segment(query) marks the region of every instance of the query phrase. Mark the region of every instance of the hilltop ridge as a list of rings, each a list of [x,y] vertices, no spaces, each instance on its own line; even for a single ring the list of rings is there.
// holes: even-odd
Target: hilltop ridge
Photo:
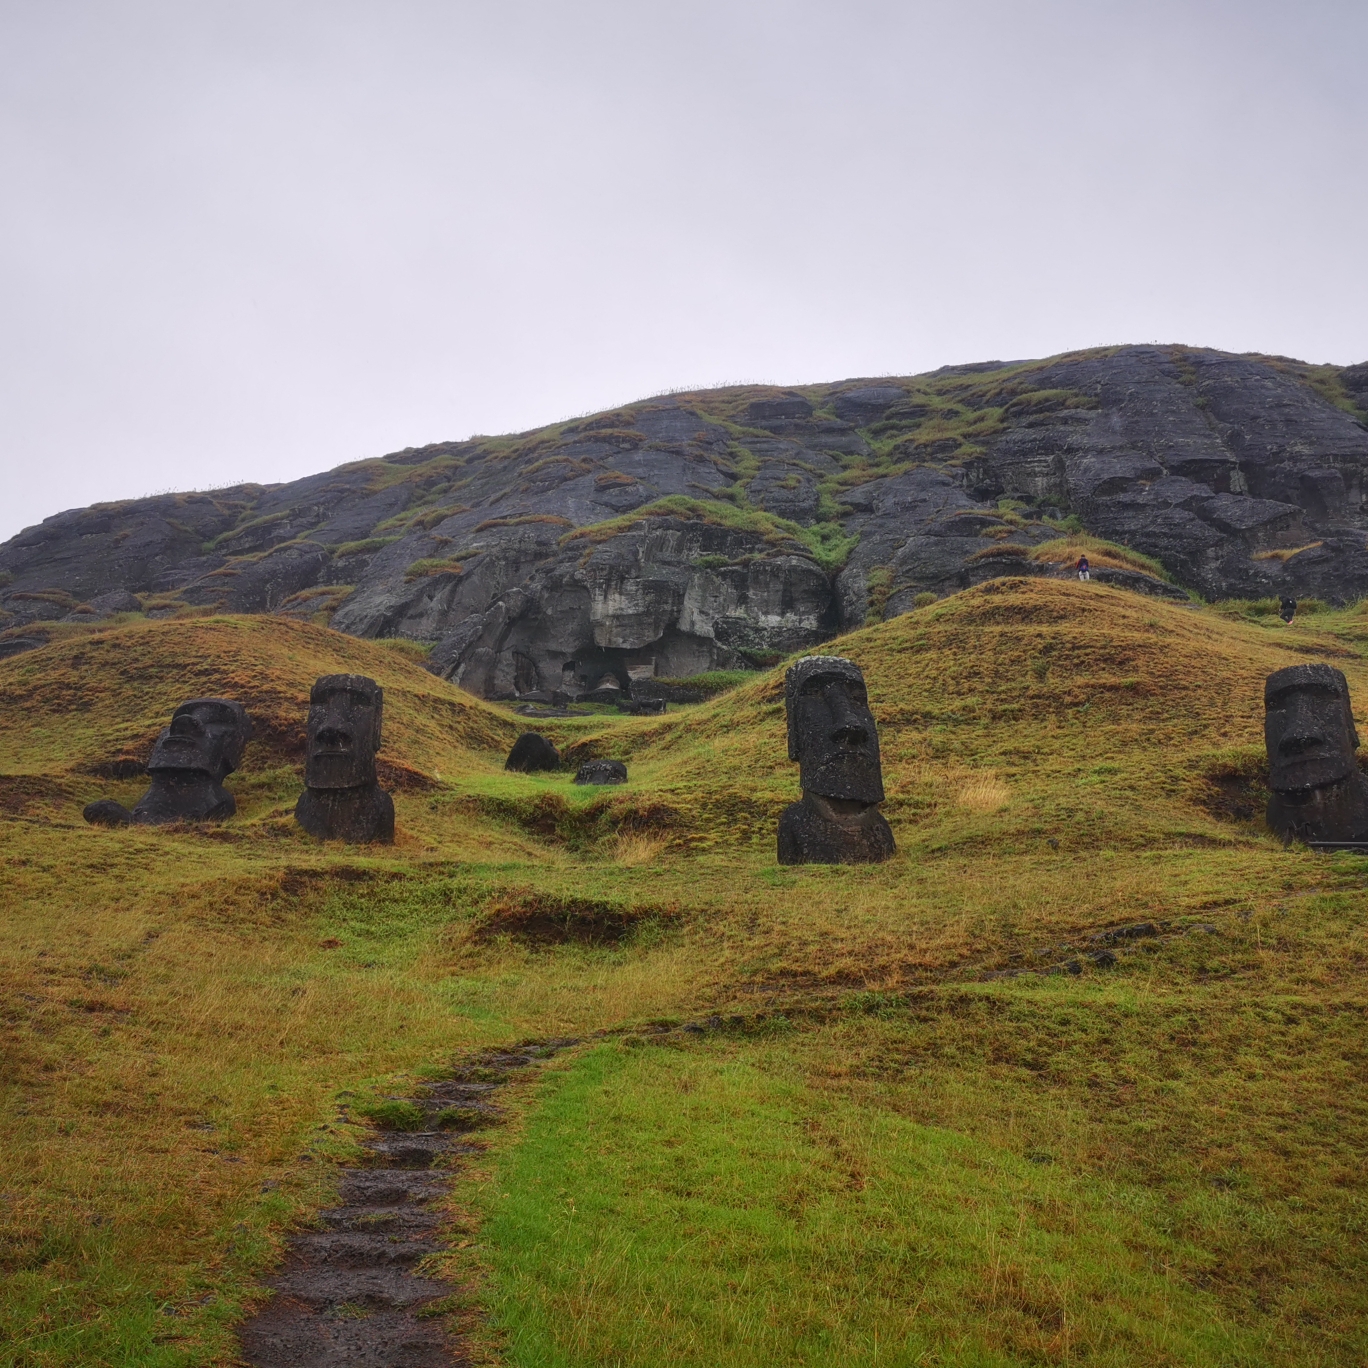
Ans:
[[[1095,559],[1102,579],[1161,598],[1314,596],[1336,604],[1368,594],[1368,365],[1340,368],[1182,347],[1126,346],[1029,361],[947,367],[927,375],[782,388],[753,386],[666,395],[523,434],[413,447],[286,484],[132,500],[58,514],[0,546],[0,657],[49,641],[56,627],[130,612],[154,617],[200,612],[274,613],[309,620],[361,637],[406,637],[430,647],[429,668],[479,696],[504,697],[648,671],[678,677],[718,668],[752,667],[1002,574],[1060,575],[1092,535],[1115,545]]]

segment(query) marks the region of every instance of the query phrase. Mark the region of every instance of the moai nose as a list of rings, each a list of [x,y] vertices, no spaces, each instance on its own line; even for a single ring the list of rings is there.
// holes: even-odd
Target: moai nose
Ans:
[[[868,734],[864,721],[853,707],[843,687],[833,685],[825,693],[834,724],[830,734],[831,740],[838,745],[855,749],[867,742]]]

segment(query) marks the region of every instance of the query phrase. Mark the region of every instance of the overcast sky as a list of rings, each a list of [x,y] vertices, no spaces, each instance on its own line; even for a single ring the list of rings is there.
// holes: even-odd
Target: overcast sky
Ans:
[[[1361,0],[940,0],[557,0],[0,0],[0,538],[63,508],[161,490],[285,479],[414,444],[526,428],[670,388],[751,380],[791,383],[927,370],[950,362],[1045,355],[1088,345],[1160,340],[1348,363],[1368,359],[1368,4]]]

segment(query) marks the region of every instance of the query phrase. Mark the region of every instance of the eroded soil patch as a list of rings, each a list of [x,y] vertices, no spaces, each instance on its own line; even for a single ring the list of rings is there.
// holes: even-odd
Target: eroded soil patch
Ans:
[[[562,897],[529,890],[512,893],[492,903],[472,931],[476,940],[487,941],[506,936],[523,944],[535,946],[619,944],[638,928],[648,924],[664,924],[680,919],[677,908],[652,905],[634,905],[587,898]]]

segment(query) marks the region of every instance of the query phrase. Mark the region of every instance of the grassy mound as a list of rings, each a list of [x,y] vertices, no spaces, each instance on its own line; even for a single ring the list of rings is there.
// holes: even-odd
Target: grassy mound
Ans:
[[[305,715],[311,684],[322,673],[345,672],[372,675],[385,689],[385,755],[396,765],[427,775],[466,769],[515,732],[506,716],[431,676],[407,651],[277,617],[238,616],[135,623],[48,646],[5,663],[0,701],[0,771],[6,774],[94,772],[130,759],[143,760],[177,703],[196,696],[229,697],[244,703],[253,719],[254,736],[243,767],[248,771],[270,764],[302,763]]]
[[[465,1185],[449,1271],[477,1292],[487,1350],[512,1365],[845,1363],[1358,1364],[1368,1353],[1368,1110],[1362,1102],[1368,860],[1284,849],[1262,829],[1261,679],[1289,662],[1328,659],[1368,698],[1368,618],[1350,609],[1296,622],[1144,600],[1097,584],[998,580],[832,643],[866,670],[899,854],[882,867],[781,869],[774,864],[774,818],[799,790],[784,745],[781,667],[678,715],[543,722],[566,752],[625,758],[632,779],[617,790],[576,790],[569,776],[503,773],[516,721],[434,678],[408,652],[269,617],[137,622],[0,663],[0,1286],[0,1365],[207,1364],[231,1360],[234,1327],[292,1223],[308,1219],[335,1181],[333,1163],[406,1076],[447,1068],[465,1050],[520,1039],[573,1036],[584,1042],[515,1090],[517,1113]],[[308,683],[335,669],[369,673],[386,687],[385,781],[395,789],[399,839],[393,849],[324,847],[291,822]],[[142,782],[105,776],[144,751],[176,702],[200,692],[242,698],[260,729],[234,787],[240,815],[217,830],[98,830],[81,823],[78,804],[102,792],[129,802]]]
[[[1233,827],[1222,794],[1234,776],[1255,783],[1262,760],[1262,680],[1275,669],[1311,658],[1333,660],[1368,695],[1357,654],[1338,639],[1268,622],[1241,621],[1092,584],[1005,578],[843,638],[833,647],[862,666],[880,731],[890,818],[903,847],[916,851],[962,847],[1018,851],[1037,849],[1048,838],[1076,848],[1251,839],[1257,824]],[[697,814],[698,844],[733,843],[752,836],[765,851],[779,808],[797,798],[794,769],[787,759],[780,667],[696,709],[590,735],[564,727],[557,736],[567,744],[630,761],[642,784],[679,811]]]

